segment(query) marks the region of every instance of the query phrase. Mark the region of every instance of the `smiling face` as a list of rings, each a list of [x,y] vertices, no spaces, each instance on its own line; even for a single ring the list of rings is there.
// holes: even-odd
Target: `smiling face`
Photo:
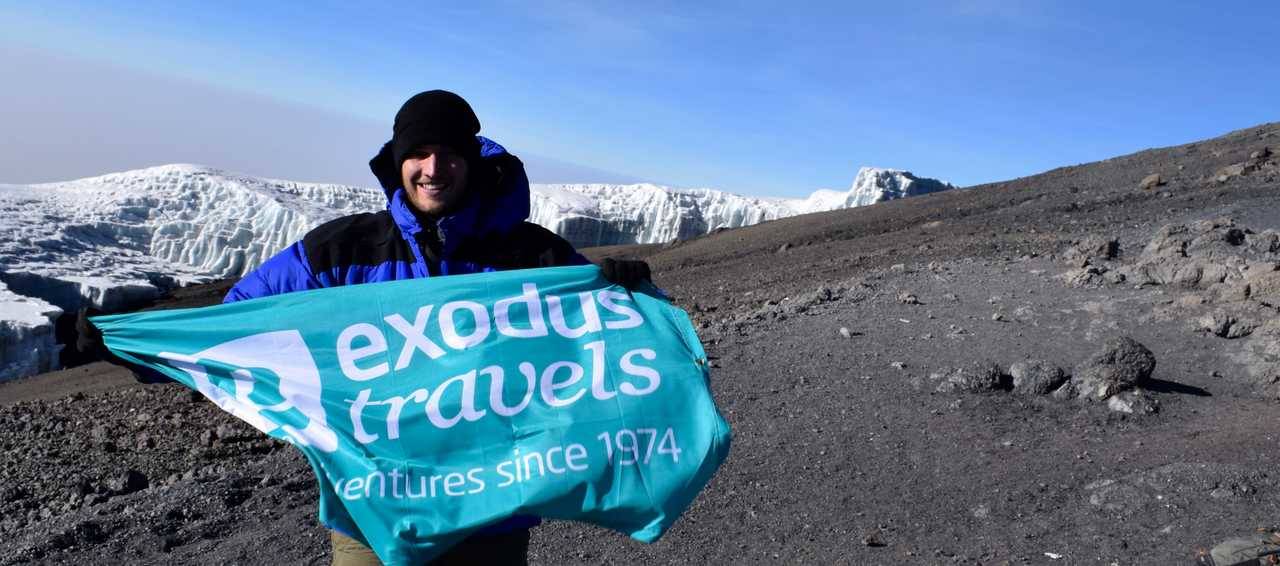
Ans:
[[[407,155],[401,166],[402,183],[410,204],[419,212],[430,216],[439,217],[449,214],[463,201],[466,194],[469,169],[467,161],[460,155],[447,146],[434,144],[419,147]]]

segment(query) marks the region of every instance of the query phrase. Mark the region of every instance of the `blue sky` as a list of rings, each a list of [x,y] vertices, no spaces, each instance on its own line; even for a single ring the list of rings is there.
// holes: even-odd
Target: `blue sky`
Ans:
[[[0,183],[58,180],[172,161],[192,161],[253,174],[305,180],[373,184],[364,164],[386,135],[399,103],[421,89],[448,88],[472,101],[488,134],[527,160],[534,182],[651,181],[687,187],[706,186],[755,195],[800,196],[819,188],[847,188],[860,165],[903,168],[963,185],[1001,180],[1159,146],[1188,142],[1280,118],[1280,63],[1275,42],[1280,4],[1272,0],[1242,2],[969,0],[949,2],[566,2],[370,3],[326,2],[0,2],[0,75],[13,79],[0,89],[0,116],[12,111],[0,136]]]

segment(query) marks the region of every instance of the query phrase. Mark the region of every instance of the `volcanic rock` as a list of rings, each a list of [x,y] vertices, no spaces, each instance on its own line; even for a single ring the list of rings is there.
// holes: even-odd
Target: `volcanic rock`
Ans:
[[[1250,320],[1241,320],[1231,313],[1219,310],[1214,312],[1204,315],[1197,320],[1197,324],[1200,329],[1221,337],[1231,339],[1248,336],[1260,325]]]
[[[1125,267],[1123,271],[1127,278],[1137,285],[1167,285],[1187,289],[1208,289],[1222,283],[1233,283],[1255,273],[1272,271],[1276,262],[1280,261],[1280,235],[1272,230],[1256,233],[1246,228],[1238,227],[1230,217],[1194,222],[1188,225],[1177,224],[1165,225],[1158,229],[1133,265]],[[1235,288],[1228,293],[1234,295]]]
[[[1094,235],[1090,235],[1079,241],[1064,253],[1064,259],[1071,261],[1081,261],[1112,260],[1120,254],[1120,247],[1117,239]]]
[[[100,543],[106,540],[108,535],[99,523],[94,521],[82,521],[67,529],[58,535],[53,537],[51,541],[51,546],[56,549],[63,549],[83,545],[92,545]]]
[[[1272,307],[1280,308],[1280,271],[1272,271],[1262,272],[1253,272],[1247,277],[1248,293],[1249,298]]]
[[[1206,300],[1202,297],[1202,303],[1207,302],[1228,303],[1241,302],[1249,299],[1249,286],[1247,282],[1243,280],[1233,278],[1210,286],[1208,290],[1210,298]]]
[[[1219,169],[1215,174],[1215,180],[1219,182],[1225,182],[1234,177],[1242,176],[1246,171],[1246,167],[1245,163],[1236,163]]]
[[[1106,267],[1090,266],[1069,270],[1058,277],[1064,281],[1067,286],[1079,288],[1096,286],[1101,284],[1106,281],[1105,274],[1109,271]]]
[[[1249,247],[1249,251],[1255,254],[1264,254],[1280,252],[1280,234],[1274,230],[1269,229],[1258,233],[1246,233],[1246,243]]]
[[[958,368],[948,368],[931,374],[929,379],[941,382],[934,390],[941,393],[964,392],[975,393],[1007,389],[1008,380],[1001,367],[991,360],[979,360]]]
[[[1142,344],[1127,336],[1108,340],[1098,352],[1076,367],[1072,380],[1080,398],[1103,400],[1122,391],[1130,389],[1149,379],[1157,363],[1152,352]]]
[[[1107,399],[1107,407],[1113,411],[1129,414],[1152,414],[1158,411],[1158,406],[1156,402],[1149,394],[1144,391],[1135,389],[1121,392]]]
[[[147,489],[149,486],[149,481],[146,475],[136,470],[129,470],[107,482],[106,487],[114,495],[123,495]]]
[[[1165,182],[1159,174],[1150,174],[1142,179],[1139,184],[1140,189],[1145,190],[1149,190],[1157,186],[1165,185]]]
[[[1056,389],[1069,378],[1060,367],[1041,360],[1028,360],[1014,363],[1009,369],[1009,373],[1012,379],[1012,387],[1015,392],[1040,395],[1048,394]]]

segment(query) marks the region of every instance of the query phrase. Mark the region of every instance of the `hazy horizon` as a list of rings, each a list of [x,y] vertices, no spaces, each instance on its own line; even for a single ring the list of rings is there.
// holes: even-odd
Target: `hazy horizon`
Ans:
[[[7,120],[0,137],[0,183],[29,184],[63,181],[174,163],[192,163],[259,177],[362,186],[378,185],[366,163],[390,137],[390,125],[259,95],[77,58],[51,54],[0,42],[0,71],[15,84],[37,84],[41,89],[12,89],[1,94]],[[647,180],[554,159],[508,146],[524,163],[533,183],[589,182],[632,183]],[[245,152],[246,144],[259,148],[258,152]],[[499,135],[482,131],[502,143]],[[246,124],[256,127],[251,131],[241,130]]]

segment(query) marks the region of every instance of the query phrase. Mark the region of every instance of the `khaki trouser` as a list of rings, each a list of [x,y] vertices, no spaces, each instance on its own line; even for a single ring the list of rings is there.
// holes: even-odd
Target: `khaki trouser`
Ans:
[[[527,565],[527,554],[529,539],[529,530],[519,529],[508,533],[492,535],[474,535],[454,547],[431,563],[432,566],[445,566],[478,564],[489,565]],[[332,566],[381,566],[381,563],[372,550],[354,539],[337,532],[331,531],[332,556]]]

